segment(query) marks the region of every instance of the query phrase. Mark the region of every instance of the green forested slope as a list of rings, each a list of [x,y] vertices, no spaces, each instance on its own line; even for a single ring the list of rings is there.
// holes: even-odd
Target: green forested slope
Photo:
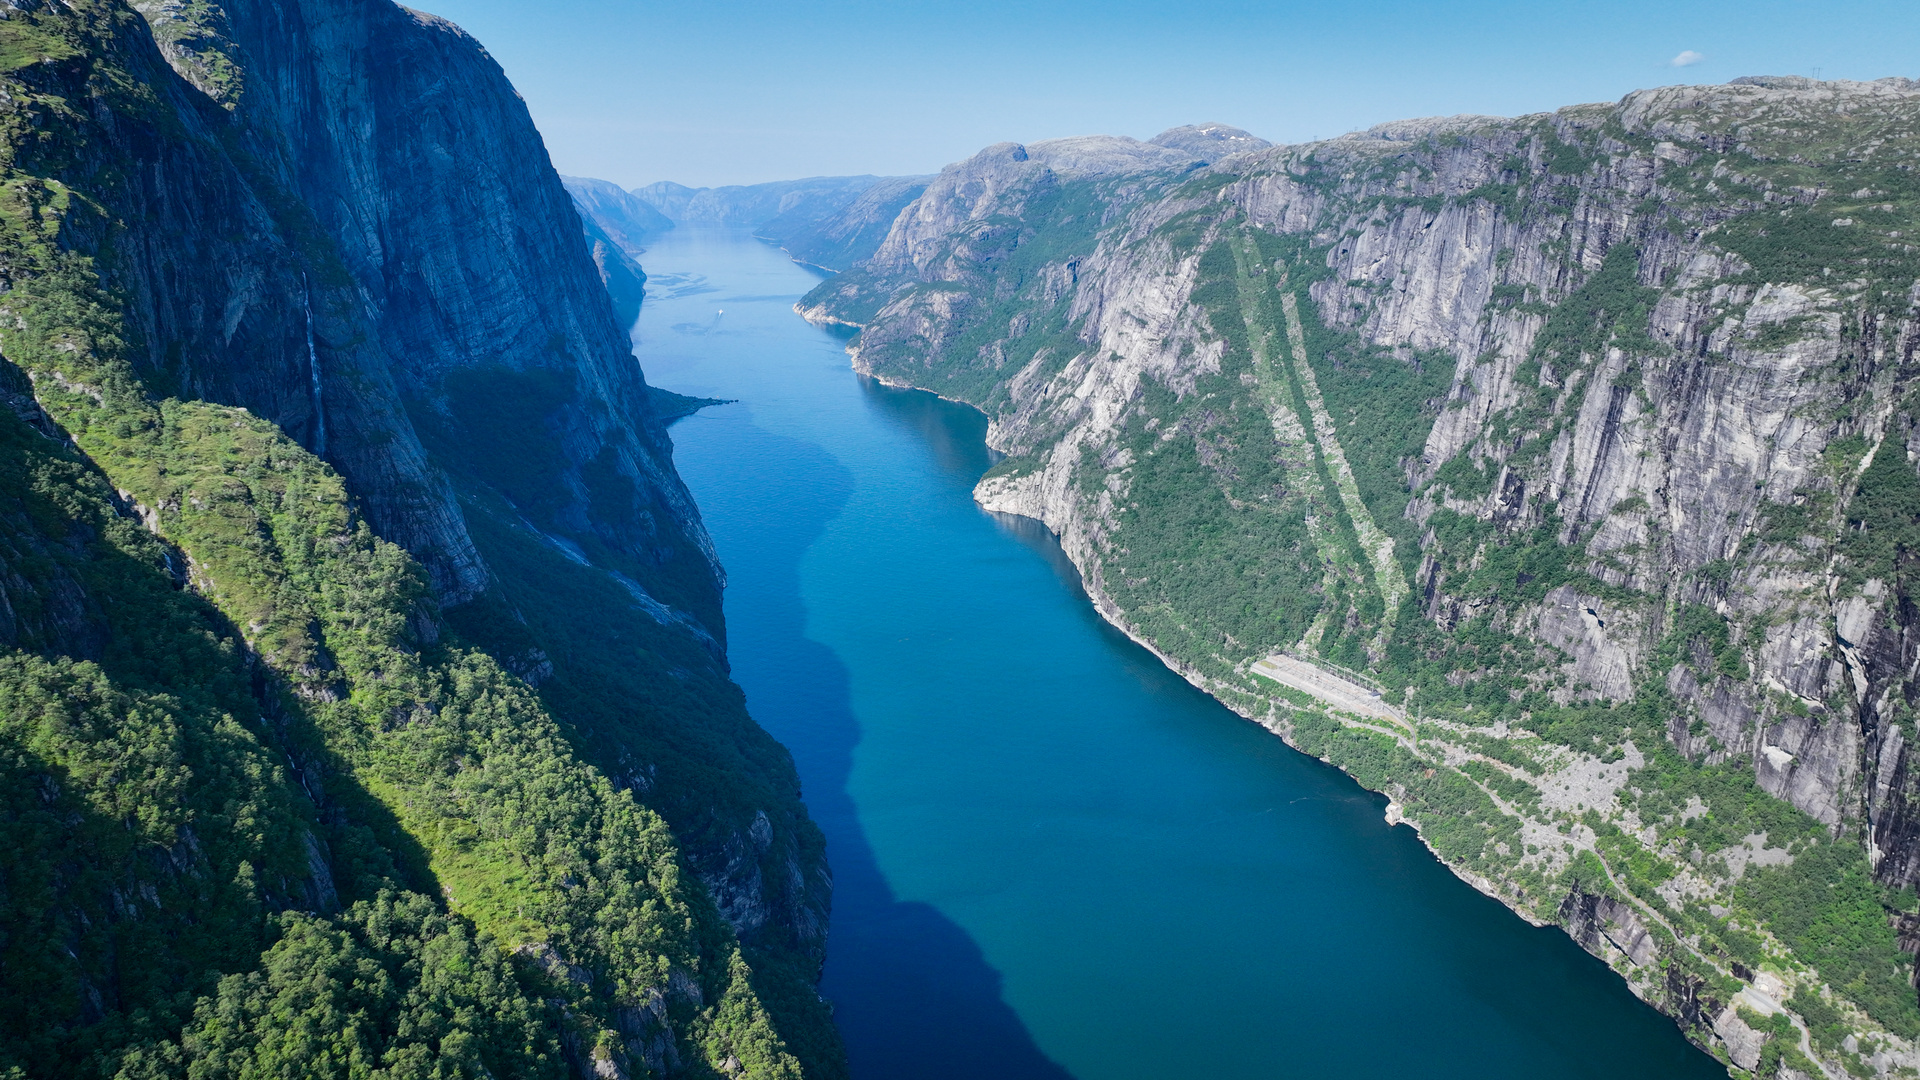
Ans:
[[[34,998],[19,1045],[34,1074],[78,1067],[82,1048],[108,1073],[122,1040],[160,1042],[141,1062],[207,1059],[205,1075],[247,1075],[246,1055],[293,1055],[301,1024],[331,1039],[344,1076],[369,1052],[398,1069],[447,1067],[446,1039],[491,1071],[531,1069],[566,1036],[589,1056],[626,1001],[652,1002],[658,1013],[624,1036],[663,1039],[654,1053],[743,1060],[775,1075],[796,1071],[755,1006],[730,935],[682,872],[665,824],[576,758],[534,694],[484,654],[420,638],[433,616],[417,566],[354,519],[339,478],[285,437],[236,408],[148,399],[111,357],[113,320],[77,268],[16,284],[3,307],[24,330],[0,331],[0,347],[39,381],[53,416],[107,475],[13,419],[11,449],[34,487],[17,492],[22,517],[50,533],[42,548],[91,534],[92,556],[74,572],[104,615],[99,662],[75,661],[57,645],[15,655],[6,668],[9,725],[18,725],[18,786],[55,810],[20,809],[39,834],[12,847],[23,868],[8,880],[49,879],[38,896],[9,897],[100,955],[96,966],[60,963],[26,927],[7,935],[78,992],[54,995],[9,971],[8,986]],[[424,952],[475,953],[471,985],[420,987]],[[334,995],[368,995],[375,1028],[333,1032]],[[57,556],[40,555],[48,576],[26,579],[25,596],[60,596]],[[397,969],[360,987],[330,973],[374,964]],[[167,561],[183,562],[210,605],[167,578]],[[180,554],[168,554],[134,517],[146,513]],[[166,1043],[189,1007],[198,1014],[178,1050]],[[193,921],[171,933],[140,904]],[[333,923],[285,911],[349,906]],[[505,967],[501,949],[530,946],[532,962]],[[320,845],[307,842],[319,805],[330,810]],[[407,887],[444,899],[455,918],[444,915]],[[325,979],[326,993],[277,984]],[[118,508],[107,477],[139,506]],[[260,968],[262,973],[212,984],[220,974]]]
[[[685,687],[655,670],[625,671],[633,652],[561,652],[547,698],[504,666],[559,647],[511,600],[529,588],[518,575],[554,565],[553,553],[493,562],[489,593],[444,610],[420,561],[374,533],[348,480],[273,423],[235,405],[194,399],[152,366],[154,321],[130,252],[170,243],[137,218],[115,217],[142,152],[173,140],[248,168],[240,138],[203,134],[222,106],[194,96],[160,58],[142,18],[114,1],[16,10],[0,21],[0,370],[11,409],[0,413],[0,1005],[0,1075],[128,1077],[702,1075],[800,1077],[790,1037],[816,1075],[836,1072],[838,1050],[806,961],[819,945],[762,936],[753,963],[691,864],[687,838],[593,763],[644,754],[665,765],[682,833],[733,835],[712,816],[732,801],[797,814],[797,792],[766,779],[792,767],[748,720],[724,675]],[[347,272],[291,199],[256,167],[250,197],[268,194],[314,280]],[[650,623],[648,640],[717,662],[691,632]],[[575,617],[645,618],[600,592]],[[663,759],[648,744],[712,729],[705,742]],[[508,498],[477,482],[468,499]],[[688,577],[688,596],[714,592]]]

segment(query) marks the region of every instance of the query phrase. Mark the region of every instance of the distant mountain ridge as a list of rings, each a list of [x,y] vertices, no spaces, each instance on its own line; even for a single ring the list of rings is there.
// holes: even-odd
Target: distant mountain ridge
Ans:
[[[927,176],[883,178],[861,192],[852,201],[826,215],[814,213],[812,205],[801,204],[760,225],[755,233],[778,244],[796,261],[836,273],[850,269],[872,255],[889,232],[900,212],[924,192],[930,180]]]
[[[582,219],[587,241],[620,314],[627,319],[629,299],[637,315],[638,298],[631,283],[637,259],[653,236],[679,225],[745,227],[782,248],[796,261],[838,274],[874,256],[902,210],[919,199],[935,176],[817,176],[758,184],[695,188],[666,180],[627,190],[607,180],[562,176]],[[1021,162],[1034,155],[1050,168],[1075,173],[1122,173],[1145,168],[1180,168],[1211,164],[1231,155],[1268,149],[1275,145],[1236,127],[1212,122],[1171,128],[1146,141],[1120,136],[1091,135],[1045,140],[1016,148]],[[599,246],[611,241],[627,259],[609,258]],[[1016,144],[991,147],[984,154]]]
[[[753,227],[795,212],[823,217],[840,209],[883,178],[870,175],[817,177],[713,188],[693,188],[666,180],[634,189],[632,194],[659,209],[666,216],[678,224]]]
[[[779,245],[800,262],[838,273],[869,256],[884,236],[898,211],[922,192],[928,177],[880,177],[864,175],[814,178],[714,188],[696,188],[665,181],[627,191],[608,181],[575,177],[562,178],[581,216],[590,251],[601,238],[610,239],[629,260],[639,256],[653,236],[680,225],[750,228],[762,238]],[[617,267],[603,270],[603,278],[624,318],[626,283]]]

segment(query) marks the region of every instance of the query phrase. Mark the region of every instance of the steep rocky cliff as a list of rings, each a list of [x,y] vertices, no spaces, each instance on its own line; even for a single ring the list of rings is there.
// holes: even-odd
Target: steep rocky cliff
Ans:
[[[18,3],[0,14],[0,372],[10,388],[6,522],[0,754],[8,775],[1,1067],[38,1075],[248,1075],[376,1061],[394,1074],[837,1075],[843,1066],[825,1006],[816,993],[830,882],[788,755],[753,724],[726,672],[718,563],[672,460],[663,423],[525,107],[481,47],[449,23],[381,1],[206,4]]]
[[[802,313],[863,327],[851,348],[860,371],[978,404],[1005,459],[975,491],[985,507],[1039,517],[1060,535],[1103,613],[1228,704],[1372,787],[1461,875],[1531,919],[1559,923],[1724,1059],[1758,1071],[1896,1076],[1920,1067],[1913,953],[1920,945],[1920,834],[1912,753],[1920,648],[1910,582],[1920,550],[1920,324],[1920,83],[1773,79],[1655,90],[1533,117],[1414,120],[1319,144],[1263,149],[1192,169],[1107,139],[1098,155],[1003,143],[944,171],[900,217],[872,260],[811,293]]]

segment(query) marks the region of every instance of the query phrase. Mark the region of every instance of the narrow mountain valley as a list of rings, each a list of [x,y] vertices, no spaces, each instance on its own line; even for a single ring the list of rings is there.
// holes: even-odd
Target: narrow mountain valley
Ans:
[[[1154,672],[1134,687],[1123,654],[1086,647],[1073,662],[1113,683],[1134,756],[1102,765],[1136,796],[1164,757],[1197,789],[1231,756],[1235,795],[1164,816],[1268,853],[1283,788],[1257,746],[1293,762],[1288,785],[1378,799],[1224,712],[1140,654],[1374,793],[1474,894],[1363,802],[1353,818],[1515,933],[1545,935],[1609,994],[1563,996],[1642,1024],[1626,1053],[1792,1080],[1920,1077],[1920,82],[1745,78],[1526,116],[1408,119],[1325,141],[1280,146],[1224,124],[992,145],[932,176],[837,176],[703,189],[558,176],[525,103],[483,46],[449,21],[382,0],[15,0],[0,10],[0,842],[0,1080],[309,1077],[848,1078],[854,1030],[905,1067],[1066,1076],[1056,1046],[1111,1070],[1125,1056],[1003,957],[1063,937],[1017,919],[1085,881],[1013,876],[1008,836],[1052,834],[1096,875],[1112,852],[1189,851],[1196,878],[1232,861],[1175,833],[1121,847],[1084,821],[1122,805],[1081,775],[1084,805],[1011,797],[987,844],[964,847],[956,807],[991,799],[985,777],[1043,788],[1078,721],[1057,692],[1049,744],[1017,687],[983,706],[930,696],[1014,637],[942,628],[952,604],[887,599],[876,537],[996,568],[998,588],[1065,583],[1033,602],[1035,626],[1093,626]],[[629,333],[647,302],[650,244],[683,241],[660,281],[701,293],[700,258],[728,273],[726,320],[689,302],[661,329],[660,363],[783,389],[704,436],[716,535],[770,523],[746,623],[793,655],[760,658],[759,712],[815,734],[807,789],[865,916],[853,1025],[821,993],[835,880],[793,756],[751,717],[729,658],[724,571],[666,431],[725,391],[644,375]],[[949,763],[947,804],[873,761]],[[864,591],[855,611],[809,607],[805,570]],[[918,671],[925,703],[889,700],[854,655],[874,667]],[[1232,735],[1155,742],[1210,714]],[[1335,815],[1285,825],[1350,838]],[[869,543],[847,542],[855,492]]]

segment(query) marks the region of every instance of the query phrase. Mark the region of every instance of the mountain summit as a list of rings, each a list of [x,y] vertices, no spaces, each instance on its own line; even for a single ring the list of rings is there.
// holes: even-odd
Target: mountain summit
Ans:
[[[1209,164],[1229,155],[1269,149],[1273,144],[1239,128],[1215,123],[1172,127],[1149,140],[1151,144],[1186,153]]]

